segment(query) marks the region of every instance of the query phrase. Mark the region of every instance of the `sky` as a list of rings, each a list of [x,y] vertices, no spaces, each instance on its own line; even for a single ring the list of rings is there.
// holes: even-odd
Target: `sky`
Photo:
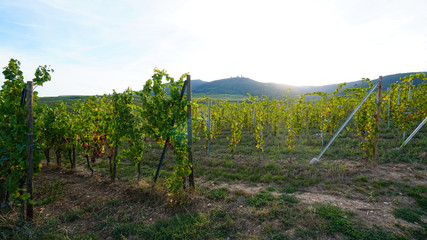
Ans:
[[[427,71],[427,0],[265,0],[261,1],[241,0],[89,0],[0,0],[0,67],[6,67],[10,58],[19,59],[26,81],[31,80],[38,65],[50,65],[54,70],[51,81],[38,88],[39,96],[78,95],[89,95],[111,93],[113,89],[120,92],[129,87],[134,90],[142,89],[144,82],[152,76],[154,68],[165,69],[173,77],[178,78],[185,73],[189,73],[192,79],[210,81],[232,77],[241,76],[262,82],[271,82],[301,86],[333,84],[397,73]]]

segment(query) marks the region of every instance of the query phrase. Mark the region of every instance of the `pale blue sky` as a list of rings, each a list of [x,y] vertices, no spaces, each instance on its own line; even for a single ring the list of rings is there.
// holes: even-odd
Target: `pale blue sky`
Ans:
[[[297,85],[319,85],[357,80],[363,77],[375,78],[381,75],[414,71],[427,71],[427,0],[308,0],[282,1],[218,0],[214,1],[194,0],[150,0],[90,0],[0,0],[0,66],[4,68],[11,57],[21,61],[26,80],[30,80],[37,66],[46,64],[55,69],[52,81],[37,89],[41,96],[49,96],[81,94],[85,95],[109,93],[114,89],[121,91],[128,87],[137,90],[141,89],[146,79],[150,78],[155,67],[167,70],[173,77],[179,77],[182,73],[189,72],[193,78],[209,81],[240,75],[264,82],[273,82]]]

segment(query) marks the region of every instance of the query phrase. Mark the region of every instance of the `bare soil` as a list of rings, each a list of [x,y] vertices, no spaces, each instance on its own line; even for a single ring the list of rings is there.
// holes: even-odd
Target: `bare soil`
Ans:
[[[397,223],[407,227],[419,227],[419,225],[395,218],[392,213],[394,208],[411,207],[417,207],[416,202],[410,197],[402,195],[398,197],[398,203],[393,196],[382,196],[375,199],[370,199],[366,195],[351,189],[345,193],[341,191],[332,191],[325,188],[323,183],[307,188],[302,191],[290,195],[293,195],[303,202],[311,206],[317,203],[330,204],[352,212],[368,226],[372,227],[376,225],[397,233],[402,231],[394,225]],[[418,185],[427,185],[426,170],[417,170],[417,165],[399,163],[395,164],[367,165],[359,162],[337,161],[340,164],[345,164],[347,168],[351,168],[350,172],[358,174],[350,176],[343,176],[348,179],[342,181],[353,181],[358,176],[365,176],[371,181],[386,180],[390,180],[394,182],[402,182],[411,186]],[[262,190],[266,190],[267,184],[262,184],[250,185],[243,183],[234,183],[230,184],[226,183],[214,184],[207,182],[203,185],[213,188],[227,188],[232,191],[243,191],[252,196]],[[272,195],[278,195],[273,192]],[[423,220],[426,221],[425,215]]]
[[[201,195],[194,192],[188,195],[188,204],[182,206],[171,203],[167,193],[162,187],[160,182],[156,187],[144,181],[134,182],[119,180],[112,184],[109,178],[101,175],[93,175],[85,169],[81,168],[74,172],[52,167],[44,167],[41,174],[36,176],[34,182],[36,188],[42,188],[48,185],[59,181],[63,187],[61,197],[51,203],[35,208],[36,215],[36,221],[42,222],[53,217],[61,218],[70,213],[78,211],[90,212],[93,214],[83,214],[78,220],[65,223],[64,231],[80,234],[91,232],[106,239],[112,227],[108,226],[109,218],[116,221],[120,218],[129,218],[134,222],[145,225],[150,225],[159,220],[169,219],[177,213],[197,213],[208,212],[214,208],[222,208],[231,214],[238,217],[238,225],[242,227],[241,231],[248,236],[259,236],[262,227],[256,219],[258,213],[245,206],[244,198],[266,189],[270,184],[247,184],[242,182],[226,183],[214,183],[200,178],[196,180],[199,189],[206,191],[218,188],[226,188],[233,192],[239,191],[243,195],[236,201],[219,203],[208,199]],[[317,203],[329,203],[352,212],[368,226],[376,225],[397,233],[401,233],[400,229],[396,227],[395,223],[409,227],[420,227],[415,224],[395,218],[392,213],[393,209],[404,207],[417,207],[415,201],[410,197],[401,195],[398,202],[391,196],[382,196],[372,200],[364,193],[357,192],[348,184],[359,176],[366,176],[370,181],[385,180],[390,180],[411,185],[426,185],[426,172],[423,167],[410,164],[399,164],[365,165],[355,162],[345,162],[346,168],[350,169],[351,176],[343,176],[337,190],[326,189],[325,178],[322,182],[311,187],[300,189],[294,195],[304,204],[310,207]],[[35,201],[37,202],[49,195],[49,193],[36,190]],[[348,190],[344,191],[346,186]],[[280,194],[276,192],[272,194]]]
[[[79,169],[75,172],[53,168],[45,167],[41,174],[37,175],[34,181],[35,186],[51,183],[55,181],[61,181],[63,188],[63,192],[61,198],[51,203],[35,209],[38,221],[42,221],[55,217],[59,218],[71,212],[81,210],[87,212],[96,209],[100,214],[96,216],[85,214],[77,221],[70,222],[67,226],[67,231],[80,234],[92,232],[105,237],[106,227],[106,221],[110,218],[130,217],[133,221],[143,225],[150,225],[154,223],[158,220],[168,219],[177,213],[185,213],[189,212],[196,213],[208,211],[210,204],[203,198],[195,194],[190,194],[191,201],[188,205],[182,206],[171,204],[166,191],[160,187],[154,187],[143,181],[136,183],[132,183],[118,180],[114,183],[111,183],[109,178],[98,175],[93,175],[85,169]],[[42,199],[49,194],[35,195],[35,201]]]

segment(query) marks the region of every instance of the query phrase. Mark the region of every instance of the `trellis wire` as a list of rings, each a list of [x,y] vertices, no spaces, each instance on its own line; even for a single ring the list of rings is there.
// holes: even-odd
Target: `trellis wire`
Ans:
[[[412,138],[423,126],[427,121],[427,116],[419,125],[406,140],[400,147],[401,148],[407,144]]]
[[[323,150],[318,156],[317,158],[313,158],[310,162],[311,164],[314,163],[319,162],[320,159],[324,153],[329,147],[335,139],[347,124],[362,105],[373,92],[378,86],[379,85],[379,81],[368,93],[355,109],[350,115],[344,123],[332,138],[328,143],[326,147]]]
[[[210,150],[210,142],[211,126],[211,99],[208,99],[208,123],[207,121],[208,134],[207,151],[207,156],[209,156]]]

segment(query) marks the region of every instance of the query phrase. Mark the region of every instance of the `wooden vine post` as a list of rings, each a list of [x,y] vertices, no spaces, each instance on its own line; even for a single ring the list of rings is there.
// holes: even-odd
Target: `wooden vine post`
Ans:
[[[187,117],[188,137],[188,149],[189,147],[188,154],[188,160],[191,165],[191,172],[189,176],[189,183],[190,187],[194,189],[195,187],[194,179],[193,164],[192,146],[193,142],[192,120],[191,97],[191,76],[187,74],[187,102],[188,100],[187,109]]]
[[[28,131],[27,135],[28,139],[27,150],[27,156],[28,166],[27,171],[26,188],[26,192],[30,194],[30,196],[27,200],[26,205],[26,214],[27,220],[33,220],[33,203],[32,205],[33,199],[33,82],[28,80],[27,85],[27,123]]]
[[[378,98],[377,106],[376,119],[376,123],[374,141],[374,146],[372,158],[372,162],[375,164],[377,159],[378,151],[378,147],[379,131],[380,115],[381,111],[382,95],[382,76],[379,77],[378,93],[377,100]]]
[[[207,126],[208,138],[207,142],[206,155],[209,156],[210,150],[210,144],[211,128],[211,100],[209,97],[208,102],[208,117]]]

